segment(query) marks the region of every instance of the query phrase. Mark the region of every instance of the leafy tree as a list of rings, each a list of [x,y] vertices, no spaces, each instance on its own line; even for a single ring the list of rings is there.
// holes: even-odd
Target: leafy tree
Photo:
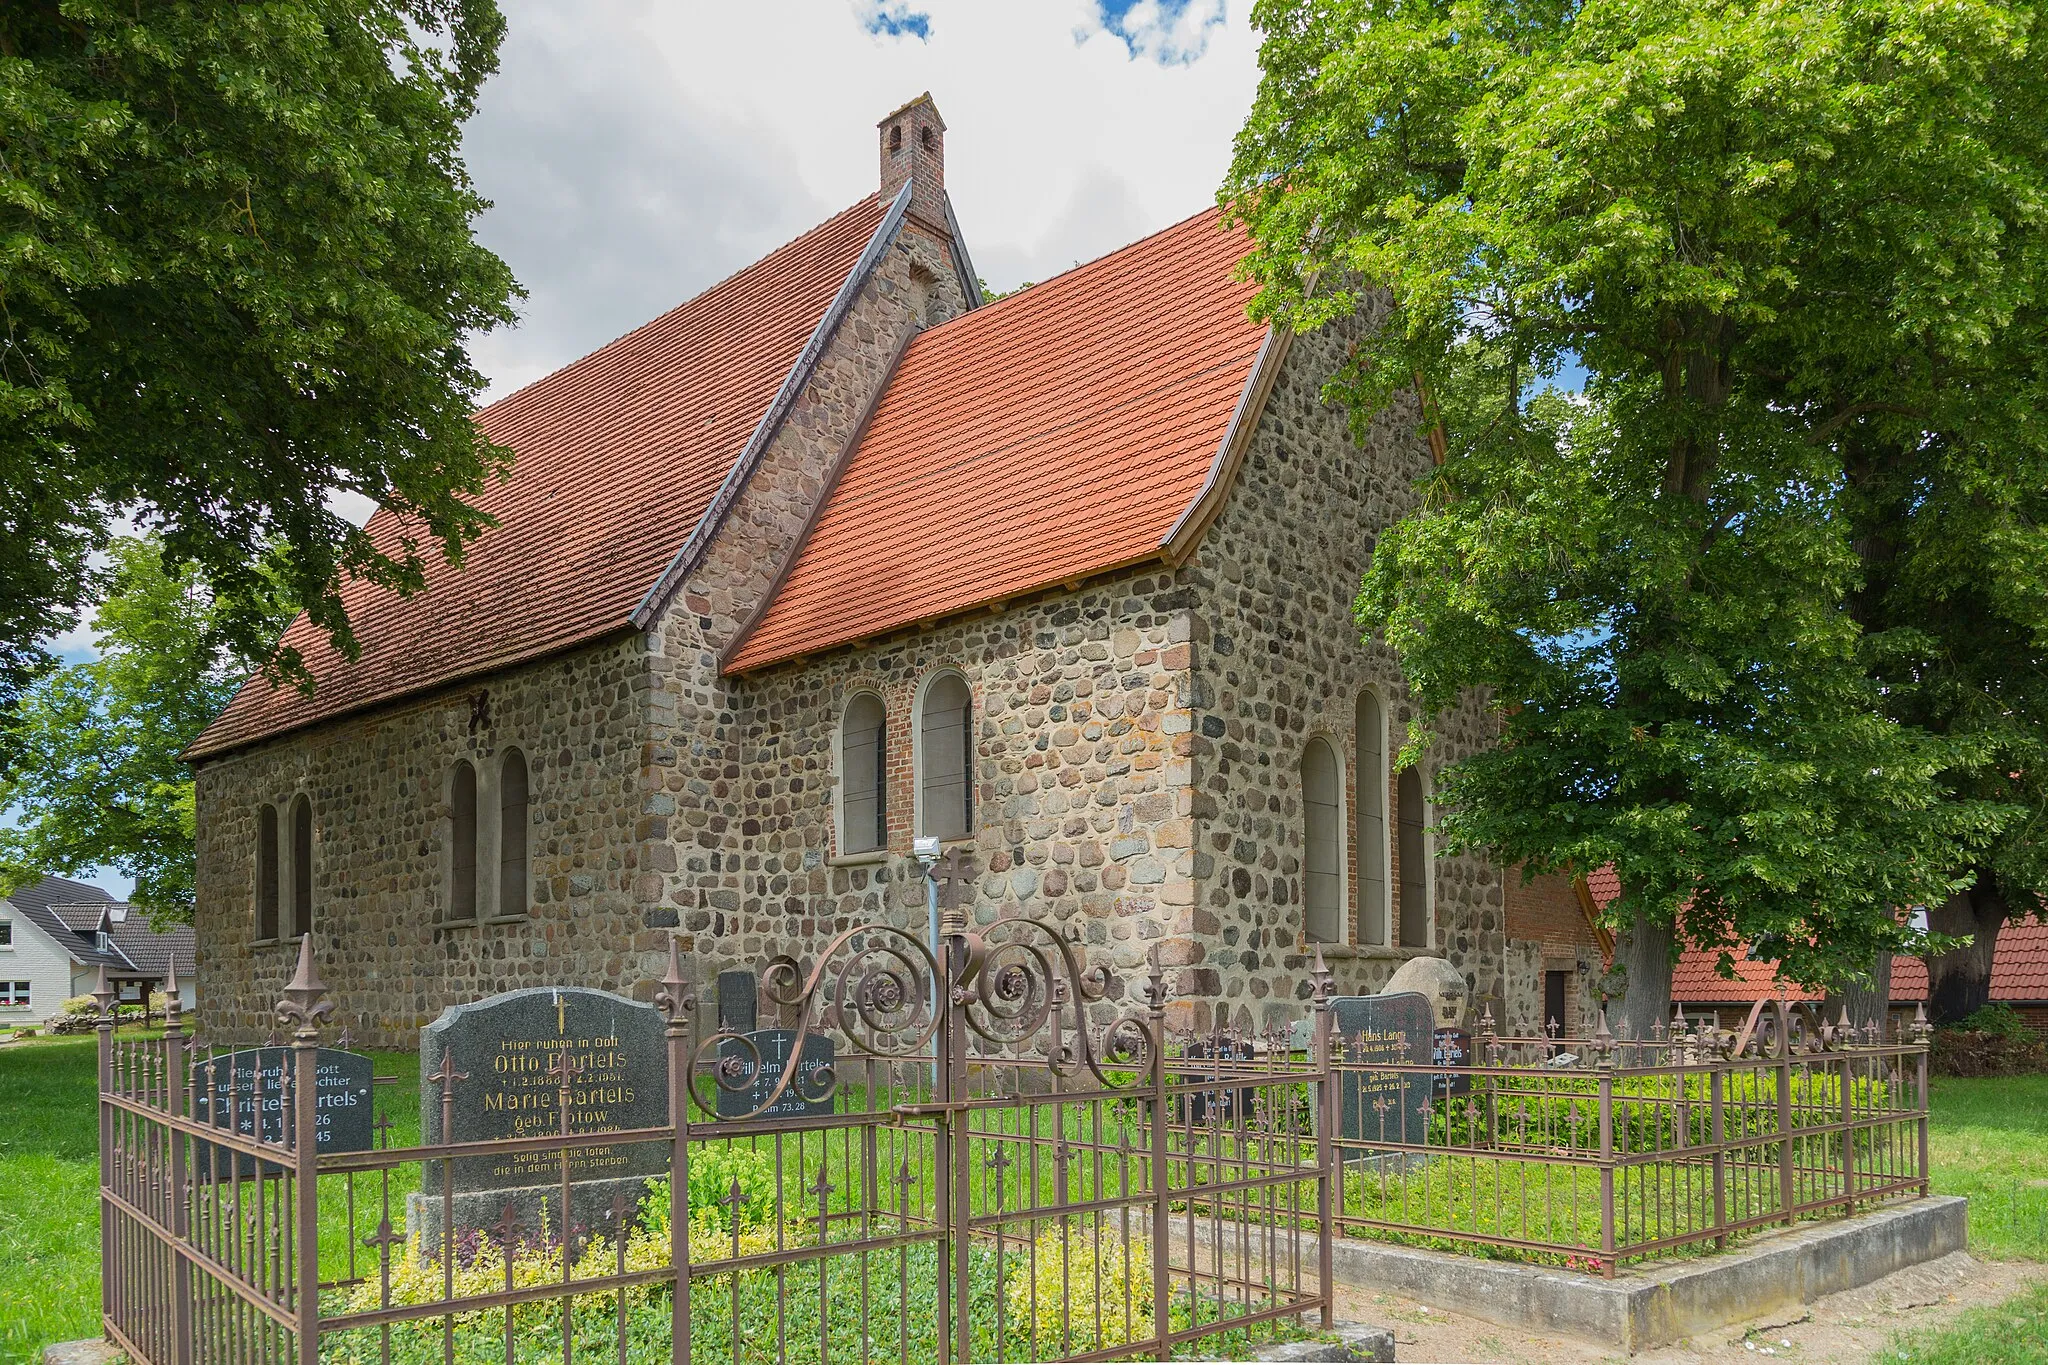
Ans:
[[[467,357],[464,335],[510,321],[518,288],[503,263],[471,239],[470,223],[483,208],[459,157],[459,131],[494,64],[504,24],[493,0],[199,0],[177,5],[108,0],[12,0],[0,8],[0,542],[0,707],[50,659],[36,642],[73,621],[89,590],[88,560],[120,513],[156,530],[173,561],[197,563],[218,594],[218,630],[277,677],[304,675],[294,654],[269,659],[269,585],[281,581],[348,655],[355,646],[336,588],[350,574],[404,591],[421,583],[423,542],[453,556],[486,522],[465,500],[501,461],[469,419],[484,382]],[[326,505],[337,489],[362,494],[408,518],[406,535],[379,544]]]
[[[2008,903],[2038,903],[2041,819],[2016,789],[2040,781],[2040,684],[2048,563],[2042,508],[2048,152],[2048,70],[2032,50],[2033,7],[1996,0],[1686,0],[1646,7],[1608,0],[1261,0],[1263,82],[1224,189],[1225,205],[1250,227],[1259,313],[1302,328],[1370,307],[1385,318],[1332,383],[1364,426],[1422,382],[1445,437],[1419,510],[1380,537],[1357,607],[1397,651],[1425,717],[1475,687],[1496,700],[1502,743],[1442,775],[1445,836],[1542,870],[1616,863],[1625,892],[1614,908],[1628,1022],[1640,1031],[1668,1014],[1669,968],[1680,936],[1711,947],[1751,944],[1801,982],[1849,982],[1915,940],[1890,908],[1947,902],[1989,870]],[[1583,366],[1584,395],[1561,395],[1551,381]]]
[[[228,701],[258,660],[236,649],[223,625],[228,613],[190,564],[167,570],[160,541],[148,537],[115,539],[108,547],[109,566],[93,576],[104,594],[94,619],[101,657],[55,669],[26,691],[8,727],[7,739],[20,756],[10,776],[0,780],[0,809],[9,809],[18,824],[0,831],[0,886],[14,886],[51,872],[79,873],[109,863],[135,879],[134,901],[157,918],[189,919],[194,895],[194,783],[179,755]],[[282,631],[292,612],[274,592],[263,621],[270,632]]]

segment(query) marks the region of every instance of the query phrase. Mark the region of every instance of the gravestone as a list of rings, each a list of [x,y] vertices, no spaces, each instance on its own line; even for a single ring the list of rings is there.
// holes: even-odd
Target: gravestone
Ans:
[[[1438,1028],[1434,1031],[1432,1047],[1432,1061],[1434,1065],[1458,1068],[1474,1066],[1471,1032],[1462,1028]],[[1471,1090],[1472,1078],[1464,1074],[1439,1073],[1434,1079],[1434,1094],[1441,1096],[1468,1094]]]
[[[754,1067],[749,1084],[737,1090],[716,1086],[717,1114],[728,1119],[749,1115],[758,1120],[832,1114],[834,1106],[824,1073],[835,1064],[836,1048],[831,1038],[815,1033],[805,1037],[795,1072],[774,1103],[756,1115],[753,1111],[767,1103],[790,1066],[797,1030],[777,1028],[752,1031],[745,1036],[752,1050],[734,1039],[720,1044],[720,1063]]]
[[[1432,1077],[1426,1072],[1390,1072],[1355,1069],[1376,1063],[1428,1067],[1432,1062],[1436,1004],[1419,992],[1355,997],[1336,997],[1332,1002],[1334,1036],[1343,1042],[1343,1068],[1339,1072],[1339,1142],[1422,1144],[1428,1131],[1425,1110],[1430,1098]],[[1359,1149],[1339,1147],[1343,1159],[1357,1159]]]
[[[717,979],[717,1018],[719,1030],[745,1034],[755,1031],[758,1026],[758,983],[753,973],[745,970],[728,970],[719,973]]]
[[[574,987],[522,989],[448,1009],[421,1033],[421,1129],[423,1143],[500,1141],[561,1133],[561,1076],[550,1072],[565,1057],[571,1072],[567,1128],[572,1135],[665,1127],[668,1121],[668,1058],[664,1022],[656,1009],[604,991]],[[509,1203],[525,1237],[538,1242],[544,1216],[550,1236],[560,1237],[565,1225],[562,1206],[563,1153],[552,1151],[486,1153],[453,1159],[453,1225],[457,1235],[495,1223]],[[673,1144],[659,1139],[576,1148],[568,1153],[569,1229],[592,1227],[607,1217],[615,1194],[637,1205],[648,1179],[668,1174]],[[425,1162],[421,1191],[409,1201],[409,1217],[423,1251],[437,1246],[443,1224],[441,1162]],[[454,1073],[451,1124],[443,1138],[441,1085],[434,1079],[445,1066]]]
[[[199,1061],[194,1074],[194,1116],[198,1121],[266,1142],[285,1143],[291,1135],[294,1115],[291,1050],[282,1046],[235,1051]],[[317,1151],[324,1154],[368,1150],[373,1146],[372,1059],[365,1055],[322,1047],[314,1052]],[[231,1166],[228,1150],[202,1144],[195,1152],[194,1177],[199,1180],[251,1179],[257,1175],[257,1158],[242,1152]],[[265,1178],[281,1174],[280,1166],[263,1162]]]

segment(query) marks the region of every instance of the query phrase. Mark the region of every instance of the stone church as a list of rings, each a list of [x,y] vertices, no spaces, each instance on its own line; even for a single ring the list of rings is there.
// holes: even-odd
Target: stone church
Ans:
[[[1156,943],[1182,1026],[1266,1026],[1297,1009],[1315,944],[1347,993],[1372,991],[1409,957],[1445,956],[1512,1029],[1580,1018],[1602,959],[1585,887],[1432,850],[1431,770],[1488,741],[1493,723],[1476,701],[1449,716],[1421,766],[1390,771],[1411,709],[1393,656],[1353,625],[1349,607],[1377,532],[1410,505],[1433,457],[1414,403],[1384,415],[1361,446],[1320,390],[1371,315],[1298,336],[1247,321],[1251,287],[1232,277],[1246,243],[1212,208],[1014,296],[985,301],[945,186],[945,126],[928,95],[880,121],[878,190],[694,298],[476,415],[516,462],[476,499],[497,521],[458,568],[432,563],[424,592],[402,598],[358,582],[343,593],[363,651],[347,663],[304,618],[287,631],[318,680],[311,696],[252,680],[196,742],[200,1020],[223,1041],[266,1033],[299,934],[312,933],[342,1020],[362,1043],[405,1047],[445,1006],[518,986],[572,982],[648,998],[674,932],[701,982],[864,921],[926,924],[918,835],[968,846],[980,920],[1018,913],[1069,923],[1130,988]],[[410,528],[380,511],[368,531],[389,542]]]

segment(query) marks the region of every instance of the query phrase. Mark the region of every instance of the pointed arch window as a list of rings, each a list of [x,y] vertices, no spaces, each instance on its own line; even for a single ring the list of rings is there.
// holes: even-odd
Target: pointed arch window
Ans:
[[[886,713],[880,696],[864,691],[850,699],[842,719],[840,735],[840,821],[838,851],[842,854],[856,854],[880,849],[886,845]]]
[[[291,809],[291,936],[295,938],[310,933],[313,926],[313,824],[311,804],[308,797],[302,794],[293,801]]]
[[[1386,813],[1388,793],[1387,738],[1383,708],[1376,694],[1367,690],[1358,697],[1355,720],[1356,825],[1355,852],[1361,942],[1373,946],[1389,946],[1389,854]]]
[[[943,839],[965,838],[972,829],[971,737],[971,698],[965,679],[950,673],[937,677],[926,690],[920,714],[918,751],[919,775],[919,821],[922,834]]]
[[[256,916],[255,938],[259,941],[273,941],[278,938],[280,929],[279,918],[281,898],[280,836],[278,812],[276,806],[265,803],[258,810],[257,851]]]
[[[452,773],[450,793],[451,830],[451,869],[447,916],[450,921],[470,921],[475,919],[477,908],[477,788],[475,768],[466,760],[457,762]]]
[[[499,849],[498,914],[505,918],[521,917],[529,913],[528,895],[529,770],[523,753],[514,747],[506,751],[501,761],[499,780]]]
[[[1307,935],[1313,942],[1334,943],[1344,942],[1343,848],[1344,840],[1341,800],[1341,778],[1335,751],[1326,739],[1312,737],[1302,752],[1301,769],[1304,816],[1304,904]]]
[[[1412,765],[1401,772],[1397,782],[1399,877],[1399,923],[1400,945],[1405,948],[1427,948],[1431,946],[1430,863],[1427,804],[1421,772]]]

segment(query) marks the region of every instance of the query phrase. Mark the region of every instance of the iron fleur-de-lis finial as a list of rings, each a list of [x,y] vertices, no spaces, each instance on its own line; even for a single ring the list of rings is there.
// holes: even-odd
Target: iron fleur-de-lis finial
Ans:
[[[671,1026],[685,1023],[695,1004],[681,969],[678,936],[671,932],[668,936],[666,969],[654,997],[654,1004]]]
[[[317,1037],[320,1021],[333,1013],[333,1003],[325,999],[326,989],[315,968],[311,934],[301,935],[296,971],[283,992],[283,998],[275,1008],[279,1022],[295,1024],[295,1037],[305,1041]]]

